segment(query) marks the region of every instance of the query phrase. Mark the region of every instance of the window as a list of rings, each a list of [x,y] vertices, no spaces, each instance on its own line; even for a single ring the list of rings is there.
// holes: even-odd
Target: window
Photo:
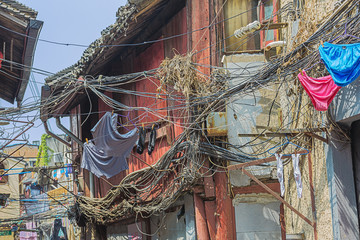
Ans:
[[[278,22],[278,18],[276,15],[277,10],[278,12],[278,8],[276,4],[278,0],[263,0],[261,5],[260,3],[260,16],[259,16],[261,24],[267,24],[271,25],[271,23],[274,23]],[[278,30],[270,29],[268,30],[263,30],[260,32],[260,36],[261,48],[263,48],[269,43],[274,41],[278,41],[279,37],[278,36]]]
[[[225,45],[225,52],[239,52],[253,50],[260,50],[259,41],[259,34],[255,34],[248,39],[248,34],[240,39],[233,36],[235,30],[239,29],[248,25],[256,20],[258,20],[257,11],[258,0],[227,0],[224,9],[224,15]]]
[[[0,206],[3,207],[7,205],[8,198],[10,197],[10,194],[0,194]]]
[[[8,181],[8,176],[4,176],[0,177],[0,184],[6,184]],[[4,171],[5,167],[4,164],[0,164],[0,176],[5,173],[5,169]]]

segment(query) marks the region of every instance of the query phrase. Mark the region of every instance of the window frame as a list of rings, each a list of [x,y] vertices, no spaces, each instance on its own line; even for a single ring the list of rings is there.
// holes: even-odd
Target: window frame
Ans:
[[[2,176],[2,179],[0,181],[0,185],[3,185],[8,184],[9,180],[8,179],[8,175],[4,176]],[[6,167],[4,163],[0,163],[0,175],[4,174],[5,172]]]
[[[277,22],[278,20],[278,16],[272,16],[272,18],[268,19],[264,19],[265,17],[265,2],[270,1],[272,1],[273,10],[272,14],[278,11],[278,7],[277,0],[262,0],[260,5],[259,14],[259,20],[261,24],[270,24],[273,22]],[[266,41],[265,38],[267,33],[266,32],[266,31],[270,31],[265,29],[260,31],[260,45],[262,49],[266,47],[269,43],[280,40],[279,39],[279,32],[277,29],[273,29],[274,38],[275,39]]]

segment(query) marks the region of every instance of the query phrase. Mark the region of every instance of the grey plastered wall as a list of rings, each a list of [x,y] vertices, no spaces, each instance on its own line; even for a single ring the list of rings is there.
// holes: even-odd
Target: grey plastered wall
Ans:
[[[249,137],[239,137],[238,134],[249,134],[260,133],[263,129],[256,129],[257,125],[267,126],[267,120],[273,96],[267,96],[274,91],[271,91],[274,89],[268,89],[265,85],[263,91],[257,90],[250,93],[241,93],[231,96],[228,101],[226,109],[228,140],[230,144],[237,146],[244,146],[254,139]],[[246,54],[236,54],[228,56],[224,56],[223,63],[231,77],[229,83],[229,87],[233,87],[244,83],[253,75],[258,73],[259,68],[263,66],[265,59],[263,54]],[[239,170],[230,171],[230,180],[232,185],[237,186],[245,186],[250,184],[250,179]],[[254,175],[259,178],[271,178],[271,168],[254,166],[249,167]],[[247,147],[242,147],[241,151],[251,154],[258,151],[251,146]],[[277,117],[277,113],[275,110],[273,115]],[[231,150],[237,151],[237,150],[230,147]]]
[[[195,213],[193,199],[193,194],[186,194],[182,197],[180,197],[172,207],[173,211],[167,212],[163,214],[156,216],[155,215],[150,218],[152,238],[150,239],[159,240],[165,240],[169,239],[180,240],[196,240],[195,221]],[[185,212],[181,213],[181,206],[185,206],[184,207]]]
[[[356,201],[354,180],[353,173],[353,169],[351,152],[351,148],[350,144],[336,144],[328,147],[327,158],[326,157],[330,196],[330,204],[332,209],[333,231],[334,239],[359,239],[359,233]]]
[[[334,118],[337,122],[341,122],[346,124],[350,126],[353,121],[360,119],[360,80],[358,79],[345,87],[341,88],[337,95],[334,99],[331,106]]]
[[[330,202],[332,210],[333,229],[334,239],[359,239],[359,228],[357,202],[355,192],[354,169],[350,141],[342,141],[344,140],[341,136],[335,135],[332,132],[331,142],[325,146],[327,154],[326,158],[328,179],[330,193]],[[331,112],[335,121],[345,126],[350,127],[352,123],[360,118],[360,81],[356,81],[351,84],[341,89],[331,105]]]

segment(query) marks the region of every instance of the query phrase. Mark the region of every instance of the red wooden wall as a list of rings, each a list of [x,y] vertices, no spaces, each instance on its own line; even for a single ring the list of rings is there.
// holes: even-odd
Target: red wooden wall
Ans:
[[[173,100],[171,101],[163,97],[162,99],[158,98],[154,95],[138,96],[127,94],[122,94],[117,96],[117,100],[119,100],[127,106],[136,107],[147,107],[151,109],[160,109],[153,113],[142,110],[132,110],[118,113],[125,116],[129,114],[129,118],[122,117],[120,121],[125,125],[128,130],[134,128],[130,122],[129,119],[139,127],[143,124],[147,128],[151,128],[153,124],[162,118],[166,118],[177,123],[174,126],[168,123],[164,123],[154,126],[159,127],[167,125],[171,130],[172,140],[183,131],[184,115],[184,111],[179,110],[173,111],[168,109],[168,106],[176,105],[181,103]],[[118,63],[119,66],[114,65],[113,68],[118,70],[122,69],[127,72],[140,72],[157,68],[166,57],[172,58],[175,53],[182,54],[186,54],[187,50],[187,35],[182,36],[158,42],[151,45],[142,52],[138,54],[130,54],[129,59]],[[140,155],[136,153],[135,148],[132,153],[137,157],[130,155],[128,161],[129,169],[109,179],[98,179],[95,175],[95,197],[103,197],[111,187],[109,183],[116,185],[128,174],[148,166],[147,164],[153,164],[161,158],[170,147],[166,137],[157,139],[155,149],[150,156],[147,152],[147,143],[144,153]],[[160,39],[168,36],[172,36],[187,32],[186,8],[184,8],[169,21],[162,29],[163,35]],[[160,85],[159,80],[152,78],[144,78],[135,83],[127,84],[124,88],[142,93],[158,93],[157,89]],[[104,111],[113,111],[106,104],[99,99],[98,108],[101,117]],[[120,132],[128,131],[120,128]],[[111,97],[111,92],[106,94]]]

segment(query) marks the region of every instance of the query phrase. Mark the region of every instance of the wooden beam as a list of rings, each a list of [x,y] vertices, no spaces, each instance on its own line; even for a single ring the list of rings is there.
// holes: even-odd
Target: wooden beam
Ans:
[[[3,45],[3,52],[2,50],[3,56],[4,61],[6,58],[6,43],[4,40]]]
[[[14,70],[13,69],[13,62],[12,64],[13,60],[13,53],[14,41],[15,40],[11,39],[10,48],[10,71]]]
[[[261,26],[260,30],[270,30],[284,28],[288,26],[288,23],[283,23],[279,22],[281,23],[265,23],[261,24]]]
[[[289,133],[291,134],[279,133],[267,133],[259,134],[261,133],[256,134],[258,133],[254,133],[252,134],[238,134],[238,137],[259,137],[257,136],[264,137],[284,137],[285,135],[292,136],[296,134]]]
[[[5,61],[5,67],[3,67],[0,69],[7,74],[12,75],[12,77],[16,78],[20,78],[20,74],[13,71],[11,71],[7,68],[6,67],[7,67],[7,63]],[[4,62],[3,63],[4,65]]]
[[[209,161],[204,161],[204,164],[200,171],[203,176],[204,187],[205,193],[205,197],[208,199],[214,199],[216,195],[215,194],[215,185],[214,181],[213,176],[210,172],[209,174],[208,172],[210,168]]]
[[[236,51],[226,51],[225,50],[224,55],[229,56],[227,55],[242,54],[246,53],[251,54],[255,54],[262,53],[265,51],[262,49],[260,50],[252,50]]]
[[[327,128],[305,128],[287,129],[282,129],[271,127],[264,126],[258,125],[255,127],[258,129],[265,129],[270,131],[274,133],[293,133],[297,134],[299,133],[316,132],[323,132],[327,131]]]
[[[15,23],[19,25],[20,27],[25,28],[27,27],[27,22],[23,21],[18,18],[11,15],[2,11],[0,11],[0,16],[6,19],[12,23],[10,24],[14,24]]]
[[[232,187],[232,190],[234,194],[251,194],[256,193],[254,194],[263,193],[268,193],[264,188],[257,184],[255,185],[253,185],[241,187]],[[271,183],[265,183],[266,185],[267,186],[273,191],[280,194],[280,185],[278,182],[275,182]]]
[[[311,137],[313,137],[328,144],[328,139],[318,135],[314,133],[304,133],[307,135]]]
[[[195,217],[196,227],[197,239],[211,240],[210,239],[210,238],[207,225],[206,218],[205,208],[203,200],[195,193],[194,195],[194,199]]]
[[[235,223],[233,222],[233,218],[232,216],[234,209],[232,202],[229,195],[230,195],[228,185],[228,180],[226,172],[216,172],[214,176],[215,181],[216,203],[216,212],[214,213],[216,217],[216,239],[220,239],[233,240],[233,231],[235,227]]]

